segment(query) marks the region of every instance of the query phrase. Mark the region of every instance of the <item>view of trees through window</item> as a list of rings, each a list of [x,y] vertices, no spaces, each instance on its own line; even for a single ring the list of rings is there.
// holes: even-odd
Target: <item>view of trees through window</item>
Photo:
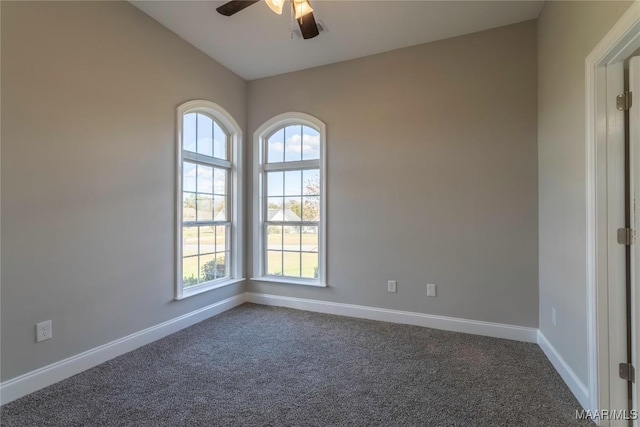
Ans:
[[[182,207],[182,274],[184,287],[192,286],[229,276],[230,236],[230,228],[229,205],[230,201],[229,184],[231,165],[229,159],[229,136],[217,122],[205,114],[190,113],[183,116]]]
[[[266,140],[267,168],[265,179],[265,198],[264,229],[266,246],[265,259],[265,275],[278,276],[313,279],[318,277],[318,255],[321,187],[319,162],[320,154],[320,137],[318,131],[310,127],[302,125],[285,126],[276,131]]]

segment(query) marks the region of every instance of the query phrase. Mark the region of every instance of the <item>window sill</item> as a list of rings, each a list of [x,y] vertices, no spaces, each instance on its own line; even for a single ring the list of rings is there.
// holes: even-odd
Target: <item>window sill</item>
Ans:
[[[259,277],[255,278],[251,278],[250,281],[264,282],[299,285],[307,286],[320,287],[328,287],[327,284],[315,281],[310,281],[290,279],[285,278],[271,277]]]
[[[192,287],[183,290],[181,296],[173,298],[176,300],[180,300],[196,295],[212,290],[232,285],[246,281],[245,277],[240,279],[230,279],[223,282],[217,282],[209,284],[205,284]]]

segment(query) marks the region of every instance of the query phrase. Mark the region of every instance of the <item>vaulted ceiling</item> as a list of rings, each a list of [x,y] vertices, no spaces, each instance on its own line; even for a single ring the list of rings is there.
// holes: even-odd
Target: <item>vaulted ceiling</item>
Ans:
[[[311,0],[316,19],[322,21],[329,30],[308,41],[292,36],[291,28],[298,28],[287,7],[282,15],[277,15],[262,1],[228,18],[218,14],[215,9],[226,2],[216,1],[131,1],[134,5],[196,47],[245,79],[250,80],[342,61],[423,43],[452,37],[537,18],[544,1],[447,1]]]

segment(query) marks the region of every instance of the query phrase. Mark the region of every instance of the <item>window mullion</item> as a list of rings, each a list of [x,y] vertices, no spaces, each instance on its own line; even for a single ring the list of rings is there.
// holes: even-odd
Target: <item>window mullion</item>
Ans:
[[[268,245],[268,227],[265,223],[265,225],[261,231],[262,235],[263,249],[260,254],[262,258],[263,264],[263,270],[262,274],[265,275],[268,273],[268,251],[267,253]]]
[[[198,141],[199,140],[198,135],[198,119],[199,115],[197,113],[195,117],[196,118],[195,133],[195,151],[197,154],[199,146]],[[184,153],[183,154],[184,156]]]
[[[320,168],[320,163],[316,160],[305,160],[303,161],[293,161],[287,162],[269,163],[262,165],[262,170],[270,172],[276,171],[299,170],[317,169]]]
[[[278,225],[283,226],[317,226],[319,225],[319,221],[264,221],[265,224],[276,226]]]
[[[200,227],[197,227],[197,232],[198,240],[197,244],[198,250],[196,258],[197,258],[197,265],[196,278],[198,284],[200,281],[200,232]]]
[[[209,166],[214,166],[227,169],[231,169],[233,164],[229,161],[220,159],[213,157],[200,154],[189,151],[183,150],[183,160],[189,161],[194,163],[201,164]]]
[[[192,226],[223,226],[231,225],[231,221],[186,221],[182,224],[187,227]]]

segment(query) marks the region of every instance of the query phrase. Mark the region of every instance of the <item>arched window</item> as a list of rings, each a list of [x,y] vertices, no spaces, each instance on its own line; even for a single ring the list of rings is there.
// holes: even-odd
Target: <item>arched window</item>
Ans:
[[[254,204],[254,280],[321,286],[326,286],[326,238],[326,220],[325,203],[326,197],[325,174],[325,124],[311,115],[300,113],[285,113],[270,120],[261,126],[255,134],[254,169],[255,173]]]
[[[242,280],[241,226],[242,222],[240,205],[241,197],[240,167],[241,163],[241,130],[233,118],[219,105],[206,101],[190,101],[178,107],[177,164],[177,226],[176,241],[177,263],[176,298],[178,299],[237,282]]]

